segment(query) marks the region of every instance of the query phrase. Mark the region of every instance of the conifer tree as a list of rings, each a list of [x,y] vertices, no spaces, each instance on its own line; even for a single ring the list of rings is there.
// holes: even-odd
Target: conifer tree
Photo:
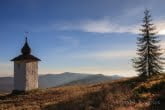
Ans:
[[[152,21],[151,16],[149,10],[145,10],[144,13],[145,17],[144,15],[142,27],[140,30],[142,32],[139,35],[141,36],[137,38],[137,44],[138,48],[137,49],[137,53],[138,57],[133,59],[133,65],[136,70],[139,74],[139,76],[150,76],[162,73],[163,67],[163,58],[161,58],[162,53],[159,44],[160,40],[158,38],[160,37],[156,36],[156,30],[155,26],[151,23]]]

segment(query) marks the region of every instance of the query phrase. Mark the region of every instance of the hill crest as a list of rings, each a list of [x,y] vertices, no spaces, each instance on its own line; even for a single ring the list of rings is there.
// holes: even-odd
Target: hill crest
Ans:
[[[42,109],[47,110],[109,110],[107,109],[114,110],[142,110],[140,109],[147,110],[155,110],[154,107],[157,110],[163,110],[165,103],[165,99],[164,95],[165,91],[165,75],[161,75],[146,79],[142,79],[137,77],[131,78],[124,78],[119,80],[107,82],[97,83],[99,84],[81,85],[67,86],[59,87],[44,89],[40,89],[24,93],[17,95],[8,95],[4,94],[0,96],[0,108],[3,109],[14,109],[18,110],[25,109],[38,110]]]

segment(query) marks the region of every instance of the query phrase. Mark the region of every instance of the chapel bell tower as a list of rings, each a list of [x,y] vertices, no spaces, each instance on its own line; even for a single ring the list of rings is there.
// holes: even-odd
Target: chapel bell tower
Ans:
[[[21,52],[22,54],[16,57],[11,60],[12,61],[14,62],[14,91],[26,91],[38,88],[38,62],[41,61],[40,59],[32,55],[31,54],[31,49],[28,43],[27,38],[28,37],[26,37],[24,46],[22,47]]]

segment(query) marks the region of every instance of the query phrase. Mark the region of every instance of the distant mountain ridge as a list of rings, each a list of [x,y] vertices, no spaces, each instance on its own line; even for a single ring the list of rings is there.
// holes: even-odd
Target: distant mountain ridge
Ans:
[[[90,75],[84,78],[77,80],[72,81],[66,84],[66,85],[70,85],[83,84],[92,84],[106,81],[112,80],[119,79],[119,77],[107,76],[105,76],[101,74],[97,74],[95,75]]]
[[[113,76],[107,76],[100,74],[88,74],[78,73],[64,72],[66,73],[56,74],[52,74],[40,75],[39,78],[39,88],[45,88],[61,86],[66,85],[84,84],[92,84],[101,82],[106,81],[114,80],[122,78],[123,77],[115,75]],[[9,92],[13,90],[13,77],[0,77],[0,92]]]

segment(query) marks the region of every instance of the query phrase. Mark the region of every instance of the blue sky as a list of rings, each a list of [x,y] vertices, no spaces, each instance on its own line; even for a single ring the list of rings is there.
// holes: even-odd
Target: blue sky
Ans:
[[[28,40],[31,47],[33,55],[38,56],[42,61],[39,65],[39,74],[70,72],[89,73],[95,74],[100,73],[110,75],[134,76],[137,74],[132,67],[131,59],[136,56],[136,40],[141,23],[144,15],[143,13],[146,8],[150,10],[152,15],[153,21],[157,27],[157,31],[162,41],[161,43],[162,47],[165,47],[164,43],[165,27],[165,17],[164,8],[165,0],[0,0],[0,71],[0,76],[4,76],[13,75],[13,64],[9,60],[20,54],[20,50],[24,43],[25,36],[24,32],[29,31]]]

